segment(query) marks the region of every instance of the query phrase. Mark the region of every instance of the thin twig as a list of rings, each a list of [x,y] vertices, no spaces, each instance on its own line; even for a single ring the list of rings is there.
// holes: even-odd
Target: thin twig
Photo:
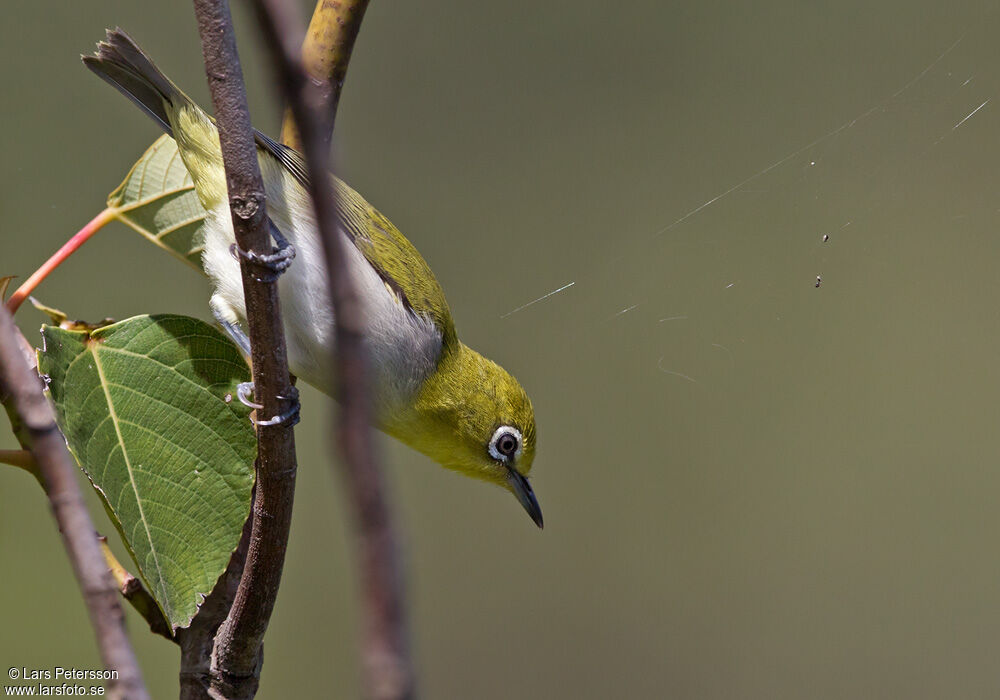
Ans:
[[[109,681],[109,696],[114,698],[145,699],[149,697],[124,625],[124,614],[95,535],[95,529],[85,505],[78,481],[77,469],[58,428],[51,407],[43,394],[40,380],[25,359],[18,329],[6,308],[0,308],[0,399],[11,414],[19,438],[34,457],[76,577],[80,585],[95,633],[105,669],[117,671],[118,678]]]
[[[120,593],[129,603],[147,622],[152,632],[177,644],[177,640],[173,633],[171,626],[164,616],[152,595],[145,588],[140,579],[131,574],[119,561],[111,550],[106,537],[98,535],[98,541],[108,569]]]
[[[246,561],[230,612],[216,635],[212,666],[218,691],[229,697],[252,697],[259,678],[262,643],[280,583],[292,512],[296,466],[292,425],[287,422],[258,428],[258,453],[256,491],[252,512],[252,525]],[[237,245],[244,251],[266,254],[271,252],[266,221],[265,196],[229,7],[225,0],[194,0],[207,77],[218,127]],[[257,414],[268,418],[285,414],[293,407],[295,391],[290,382],[276,281],[265,282],[255,279],[245,258],[240,255],[256,400],[264,405]]]
[[[300,30],[293,4],[276,0],[255,0],[259,20],[279,74],[280,82],[300,131],[318,227],[322,240],[335,318],[335,362],[340,408],[337,435],[343,452],[348,483],[355,507],[364,604],[364,683],[367,697],[380,700],[407,698],[414,696],[414,681],[407,640],[402,582],[395,534],[389,509],[383,497],[385,490],[375,453],[370,428],[363,309],[345,264],[345,238],[339,232],[336,204],[326,164],[327,144],[323,111],[331,102],[317,83],[309,78],[298,57]],[[332,104],[335,110],[341,85],[337,84]],[[359,12],[352,31],[357,31],[361,16]],[[352,39],[341,42],[350,48]]]
[[[321,103],[318,109],[323,147],[327,152],[331,140],[343,85],[355,42],[368,4],[368,0],[318,0],[308,27],[301,51],[303,68],[312,80],[316,81]],[[287,108],[280,133],[282,142],[298,151],[303,151],[302,143],[290,108]]]
[[[30,451],[25,449],[18,450],[0,450],[0,463],[20,468],[31,474],[42,484],[42,478],[37,465]]]

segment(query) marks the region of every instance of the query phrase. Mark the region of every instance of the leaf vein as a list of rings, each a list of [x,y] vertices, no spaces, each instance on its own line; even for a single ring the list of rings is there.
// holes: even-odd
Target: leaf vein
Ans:
[[[111,415],[115,430],[122,452],[130,482],[136,497],[140,517],[150,544],[150,549],[159,578],[163,579],[163,572],[159,562],[156,549],[153,544],[151,531],[143,508],[129,458],[117,418],[114,406],[109,392],[105,390],[105,396],[109,412]],[[96,369],[102,385],[106,382],[102,366],[98,356],[92,345],[87,348],[93,357]]]

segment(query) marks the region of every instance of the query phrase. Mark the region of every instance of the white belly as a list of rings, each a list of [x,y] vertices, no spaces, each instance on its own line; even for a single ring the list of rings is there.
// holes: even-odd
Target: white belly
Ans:
[[[441,352],[442,335],[431,320],[412,314],[387,287],[359,250],[345,236],[343,249],[347,256],[347,267],[363,303],[371,364],[372,386],[376,416],[386,419],[405,405],[435,368]],[[336,385],[330,362],[330,350],[334,343],[334,316],[327,287],[327,274],[310,204],[306,201],[303,207],[310,215],[298,219],[294,225],[288,219],[284,202],[276,202],[269,191],[269,212],[274,223],[296,249],[296,256],[290,267],[279,279],[279,293],[291,372],[333,397]],[[228,320],[242,322],[246,316],[239,265],[230,252],[230,245],[235,242],[228,204],[212,209],[207,220],[203,266],[216,287],[211,304]]]

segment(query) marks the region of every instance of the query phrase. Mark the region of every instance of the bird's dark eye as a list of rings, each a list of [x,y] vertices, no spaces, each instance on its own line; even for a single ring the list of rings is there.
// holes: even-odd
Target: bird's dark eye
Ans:
[[[509,434],[502,435],[497,444],[498,451],[507,456],[513,455],[517,448],[517,440],[513,435]]]
[[[521,446],[521,437],[520,433],[517,429],[510,426],[503,426],[494,433],[489,445],[489,453],[496,459],[506,462],[510,461],[517,457]]]

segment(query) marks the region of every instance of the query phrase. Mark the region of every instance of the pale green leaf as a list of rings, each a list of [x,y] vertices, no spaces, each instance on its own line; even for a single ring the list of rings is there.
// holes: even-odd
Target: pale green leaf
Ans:
[[[201,256],[203,248],[203,229],[206,213],[195,192],[192,180],[181,159],[175,141],[165,134],[154,142],[134,165],[124,180],[108,197],[108,206],[114,211],[115,217],[155,244],[197,269],[202,271]]]
[[[217,330],[198,320],[180,316],[139,316],[92,331],[42,327],[43,349],[39,354],[39,371],[47,377],[59,424],[72,451],[97,490],[147,586],[173,627],[186,627],[228,563],[249,512],[256,444],[247,409],[234,398],[237,384],[250,378],[247,366],[236,347]]]

